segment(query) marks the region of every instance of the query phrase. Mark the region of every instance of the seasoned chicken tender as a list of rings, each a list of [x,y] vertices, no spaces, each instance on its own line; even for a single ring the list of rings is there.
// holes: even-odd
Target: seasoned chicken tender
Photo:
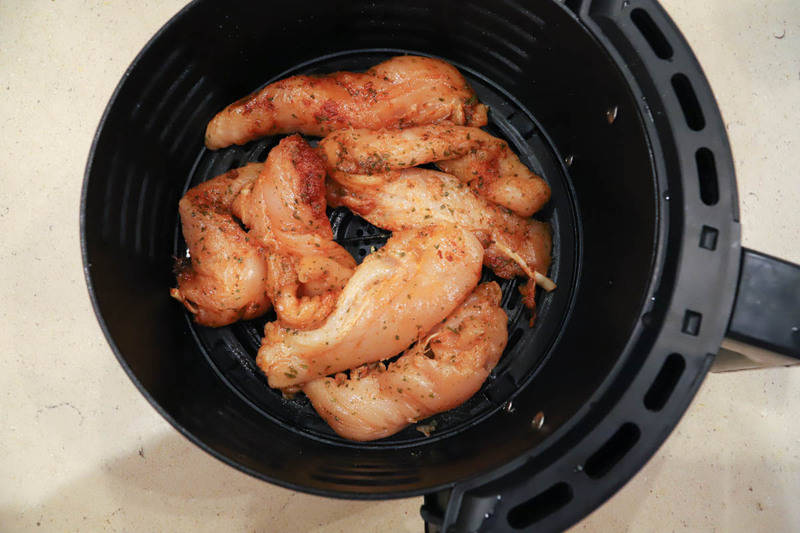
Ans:
[[[352,274],[357,263],[347,251],[333,240],[333,234],[326,212],[325,189],[325,170],[317,153],[297,134],[282,140],[269,154],[257,178],[249,188],[244,189],[233,204],[233,211],[250,229],[250,234],[256,237],[268,250],[267,264],[268,276],[267,291],[273,303],[279,320],[283,325],[297,329],[310,329],[322,322],[333,309],[339,293]]]
[[[476,393],[500,358],[507,342],[507,317],[500,305],[501,291],[496,282],[483,283],[442,323],[438,325],[421,341],[408,350],[396,361],[386,366],[382,363],[360,367],[350,372],[349,377],[344,374],[318,379],[305,384],[303,390],[320,416],[342,437],[359,441],[374,440],[392,435],[412,423],[458,406]]]
[[[333,206],[346,206],[376,226],[392,231],[423,227],[432,224],[453,224],[471,231],[486,248],[484,263],[502,278],[525,276],[544,284],[547,289],[555,288],[545,276],[550,266],[552,238],[549,226],[545,223],[520,217],[488,201],[454,177],[444,173],[420,168],[411,168],[383,174],[361,175],[332,172],[328,187],[328,203]],[[534,285],[522,289],[525,305],[534,309]]]
[[[371,175],[436,162],[439,168],[468,184],[480,194],[491,201],[525,217],[532,215],[549,201],[551,191],[546,182],[526,167],[504,141],[478,128],[443,124],[435,124],[396,130],[380,130],[352,129],[333,132],[320,141],[319,149],[329,171]]]
[[[335,309],[317,330],[296,331],[271,322],[265,326],[265,336],[255,362],[267,375],[271,387],[286,388],[364,364],[385,359],[401,352],[450,314],[474,288],[480,278],[483,250],[479,241],[468,231],[449,225],[395,232],[382,249],[367,256],[350,279],[338,299]]]
[[[214,117],[207,126],[205,139],[208,149],[218,149],[234,144],[244,144],[262,136],[295,132],[319,136],[344,128],[398,128],[441,122],[463,125],[480,126],[487,124],[487,108],[478,102],[475,94],[455,67],[442,60],[416,56],[398,56],[376,65],[364,73],[339,72],[318,76],[297,75],[274,83],[228,106]]]
[[[244,167],[230,171],[190,189],[178,203],[184,237],[190,252],[190,258],[177,260],[176,269],[178,287],[170,290],[171,296],[180,301],[194,316],[196,322],[206,326],[223,326],[241,319],[252,319],[270,310],[270,300],[266,292],[267,280],[266,253],[259,243],[245,232],[234,219],[230,207],[241,191],[251,185],[256,179],[262,167],[260,163],[252,163]]]

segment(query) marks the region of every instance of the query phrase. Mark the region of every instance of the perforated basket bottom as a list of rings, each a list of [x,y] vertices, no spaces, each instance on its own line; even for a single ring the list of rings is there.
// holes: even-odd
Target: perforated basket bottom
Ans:
[[[532,115],[511,96],[490,81],[462,66],[457,65],[490,111],[487,132],[506,140],[524,162],[551,185],[553,193],[551,203],[535,217],[549,222],[553,229],[553,262],[550,275],[560,287],[552,293],[537,292],[537,319],[533,327],[528,327],[529,313],[521,304],[517,280],[503,280],[484,269],[482,281],[494,280],[499,282],[503,293],[502,305],[508,315],[509,341],[500,362],[477,394],[456,409],[434,416],[437,429],[430,439],[443,438],[483,419],[509,402],[542,362],[558,332],[569,300],[570,282],[574,277],[576,240],[572,194],[565,177],[563,164]],[[274,311],[260,318],[215,329],[195,325],[187,313],[188,326],[209,362],[231,388],[266,416],[314,438],[355,446],[412,445],[426,438],[412,426],[393,436],[371,443],[352,443],[338,437],[316,413],[308,400],[301,394],[292,399],[285,399],[280,391],[269,388],[265,377],[255,364],[255,358],[263,333],[264,324],[275,319]],[[277,136],[217,151],[202,150],[186,180],[185,190],[232,169],[253,161],[262,161],[281,138]],[[343,245],[359,263],[373,249],[379,249],[391,234],[375,227],[345,208],[329,209],[328,213],[336,241]],[[322,57],[280,74],[265,84],[290,75],[333,72],[339,70],[361,71],[396,54],[419,52],[371,50],[349,52]],[[187,254],[179,224],[175,229],[175,257]]]

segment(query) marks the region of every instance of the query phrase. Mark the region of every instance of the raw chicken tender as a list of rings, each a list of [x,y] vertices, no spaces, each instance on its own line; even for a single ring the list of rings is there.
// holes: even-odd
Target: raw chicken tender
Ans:
[[[460,405],[476,393],[500,358],[507,342],[507,317],[500,306],[501,290],[495,281],[480,285],[445,321],[434,328],[426,338],[409,349],[396,361],[385,367],[382,363],[360,367],[350,372],[349,378],[344,374],[313,380],[302,387],[319,414],[341,437],[361,441],[378,439],[394,434],[410,424]]]
[[[212,119],[206,128],[205,141],[208,148],[217,149],[236,144],[242,144],[267,135],[296,132],[319,137],[341,128],[399,128],[441,122],[464,125],[481,126],[487,124],[487,108],[477,101],[476,95],[456,68],[443,60],[416,56],[397,56],[374,66],[364,73],[338,72],[325,75],[298,75],[273,83],[225,108]]]
[[[396,130],[387,129],[375,131],[363,129],[342,130],[331,133],[320,142],[319,149],[330,172],[371,175],[436,162],[439,168],[468,184],[481,195],[523,217],[528,217],[545,205],[550,197],[550,188],[544,180],[527,168],[505,142],[478,128],[443,124],[435,124]]]
[[[268,279],[267,290],[281,324],[297,329],[310,329],[320,324],[333,309],[337,297],[354,270],[356,263],[347,251],[333,240],[333,234],[326,212],[325,189],[325,171],[319,156],[298,134],[282,140],[269,154],[257,178],[249,189],[244,189],[233,204],[233,211],[250,229],[250,234],[256,237],[270,251],[267,259]]]
[[[266,292],[267,278],[266,252],[257,241],[249,236],[234,219],[230,207],[241,191],[253,184],[262,167],[260,163],[252,163],[219,176],[190,189],[178,203],[183,233],[191,257],[178,260],[175,268],[178,286],[170,290],[171,296],[180,301],[194,315],[195,321],[201,325],[219,327],[244,319],[251,319],[266,313],[270,308],[270,300]]]
[[[396,232],[383,248],[367,256],[346,285],[336,304],[336,308],[318,329],[299,331],[272,323],[265,325],[265,336],[255,361],[267,376],[271,387],[286,388],[364,364],[385,359],[401,352],[450,314],[474,288],[480,278],[483,250],[479,241],[468,231],[453,226],[441,225],[427,228]]]

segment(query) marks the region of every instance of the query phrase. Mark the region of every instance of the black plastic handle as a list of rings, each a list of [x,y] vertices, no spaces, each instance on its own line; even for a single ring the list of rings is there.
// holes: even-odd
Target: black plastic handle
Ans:
[[[800,362],[800,266],[753,250],[742,249],[741,266],[736,298],[726,337],[742,345],[745,351],[750,347],[796,359]]]

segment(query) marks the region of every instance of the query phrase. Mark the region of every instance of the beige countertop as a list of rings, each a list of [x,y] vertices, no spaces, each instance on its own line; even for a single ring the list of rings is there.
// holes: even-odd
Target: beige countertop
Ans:
[[[202,452],[169,426],[137,391],[114,358],[95,319],[83,280],[78,231],[79,196],[86,156],[102,110],[129,62],[158,28],[181,7],[183,1],[6,0],[0,3],[0,204],[0,488],[0,531],[396,531],[421,532],[420,499],[380,502],[346,502],[296,493],[252,479]],[[575,528],[588,531],[665,531],[669,530],[800,531],[800,367],[709,376],[691,407],[668,441],[637,476],[613,498]],[[744,245],[800,263],[800,1],[757,2],[750,0],[662,0],[665,7],[690,41],[716,93],[729,133],[738,174]]]

